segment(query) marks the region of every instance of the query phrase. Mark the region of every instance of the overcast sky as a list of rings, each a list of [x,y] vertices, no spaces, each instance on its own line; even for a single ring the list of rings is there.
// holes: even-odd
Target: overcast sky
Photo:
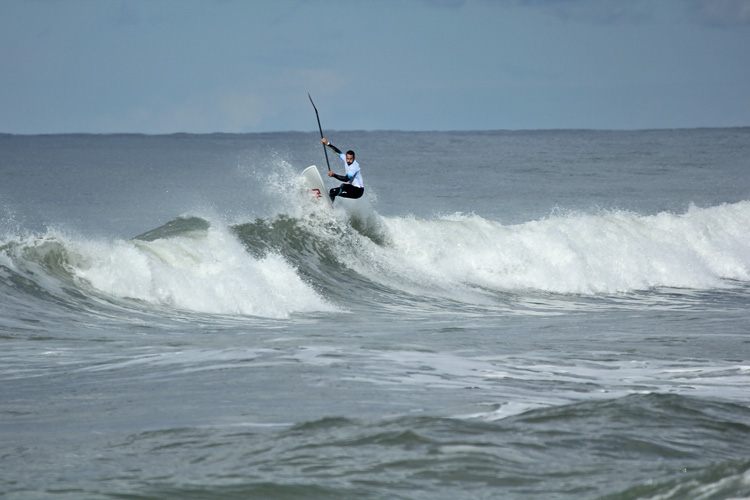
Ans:
[[[117,133],[314,131],[318,127],[306,93],[314,97],[326,130],[455,130],[580,128],[621,129],[750,126],[750,0],[0,0],[0,132],[24,134],[78,132]]]

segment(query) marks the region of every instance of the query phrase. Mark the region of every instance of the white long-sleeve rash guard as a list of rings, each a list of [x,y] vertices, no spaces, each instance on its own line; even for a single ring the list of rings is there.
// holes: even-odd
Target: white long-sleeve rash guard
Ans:
[[[345,164],[346,176],[342,176],[334,174],[335,178],[341,181],[351,183],[354,187],[364,188],[360,167],[356,160],[350,165],[346,163],[346,155],[343,153],[329,142],[328,145],[332,150],[336,152]]]

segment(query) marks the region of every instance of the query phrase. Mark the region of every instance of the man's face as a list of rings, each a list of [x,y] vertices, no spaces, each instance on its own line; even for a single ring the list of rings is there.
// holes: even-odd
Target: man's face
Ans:
[[[346,157],[346,162],[349,166],[350,165],[354,162],[355,159],[353,155],[347,154]]]

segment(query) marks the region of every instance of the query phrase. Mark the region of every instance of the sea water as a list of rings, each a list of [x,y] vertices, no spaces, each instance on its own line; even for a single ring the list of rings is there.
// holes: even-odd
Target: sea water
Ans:
[[[213,498],[320,499],[725,499],[750,496],[750,128],[630,131],[328,132],[327,137],[340,148],[356,150],[367,192],[361,200],[337,199],[333,211],[306,195],[298,175],[313,163],[333,188],[317,133],[232,134],[0,136],[0,495],[10,499]],[[341,161],[332,155],[330,169],[343,173]]]

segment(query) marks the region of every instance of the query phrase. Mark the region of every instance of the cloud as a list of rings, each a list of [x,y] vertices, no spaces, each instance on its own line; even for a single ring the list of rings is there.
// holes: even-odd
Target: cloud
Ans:
[[[750,0],[689,0],[689,16],[696,22],[707,25],[720,27],[723,26],[750,25]]]
[[[464,6],[467,2],[467,0],[420,0],[425,4],[430,6],[445,7],[460,7]]]
[[[638,24],[651,18],[654,5],[651,1],[631,0],[625,2],[621,0],[517,0],[519,6],[546,9],[562,20],[583,22],[595,24]]]
[[[111,22],[116,26],[135,26],[141,23],[141,14],[133,6],[133,4],[124,2],[120,5],[119,9],[110,15]]]
[[[517,6],[524,8],[535,9],[547,12],[565,21],[569,21],[608,25],[619,24],[638,24],[653,18],[654,0],[506,0],[419,0],[419,2],[429,7],[448,8],[462,8],[470,4],[475,5],[479,4],[492,6],[501,9]]]

